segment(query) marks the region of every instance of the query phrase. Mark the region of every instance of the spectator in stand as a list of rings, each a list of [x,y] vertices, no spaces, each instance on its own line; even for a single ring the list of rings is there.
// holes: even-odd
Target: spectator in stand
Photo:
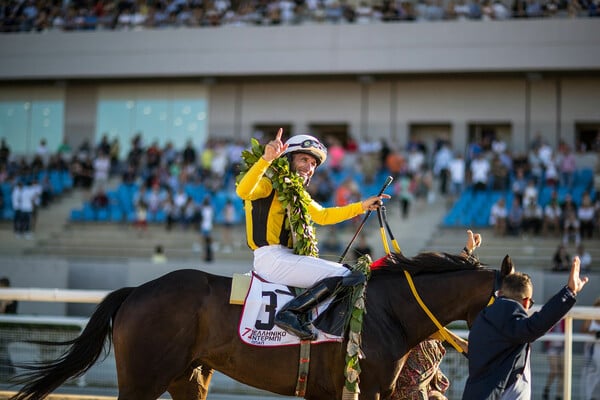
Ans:
[[[204,242],[204,260],[207,262],[212,262],[214,259],[213,240],[212,235],[214,215],[214,210],[209,197],[205,197],[200,207],[201,223],[201,234],[203,238]]]
[[[484,154],[481,150],[480,152],[476,153],[475,158],[471,162],[470,168],[472,180],[473,190],[480,191],[487,190],[488,181],[491,167],[489,161],[485,158]]]
[[[454,197],[458,197],[462,192],[464,187],[465,179],[465,162],[462,154],[457,152],[454,157],[451,161],[449,165],[449,170],[451,185],[451,192]]]
[[[408,173],[403,173],[399,178],[394,187],[394,195],[399,199],[400,205],[400,209],[402,218],[405,219],[409,217],[410,206],[413,202],[416,190],[416,182],[412,175]]]
[[[352,176],[348,176],[342,183],[335,191],[334,196],[334,203],[336,207],[343,207],[360,200],[360,193],[358,185]],[[346,226],[344,222],[340,223],[341,228]],[[352,221],[356,221],[359,219],[356,218]]]
[[[495,236],[501,237],[506,234],[507,222],[508,211],[506,207],[506,202],[504,197],[500,197],[496,203],[492,207],[490,213],[490,219],[489,223],[493,226]]]
[[[190,138],[186,143],[186,145],[182,153],[182,160],[185,166],[186,165],[191,164],[195,164],[197,159],[196,151],[193,146],[193,142]]]
[[[147,204],[148,208],[148,213],[155,219],[156,215],[163,210],[164,204],[167,198],[167,192],[161,188],[157,182],[152,185],[151,191],[145,195],[145,200]]]
[[[586,251],[582,243],[576,248],[576,257],[577,255],[580,259],[581,265],[581,270],[585,272],[590,272],[591,268],[592,258],[589,252]]]
[[[34,207],[35,197],[35,192],[28,184],[24,184],[20,178],[12,192],[12,205],[14,212],[14,219],[13,221],[15,234],[19,237],[25,237],[25,239],[32,239],[31,228],[31,220]]]
[[[100,210],[108,208],[109,204],[109,199],[105,191],[103,186],[99,186],[96,191],[92,196],[91,201],[91,205],[93,209],[94,209],[96,213]]]
[[[537,200],[538,196],[538,189],[537,189],[535,181],[533,179],[529,179],[526,187],[523,193],[523,197],[522,204],[527,205],[531,204],[531,200]]]
[[[135,210],[135,218],[134,226],[138,232],[138,236],[140,236],[147,231],[148,224],[147,221],[147,212],[148,210],[146,202],[143,200],[141,200],[136,203]]]
[[[557,246],[557,248],[552,259],[553,264],[552,271],[567,271],[571,263],[571,258],[566,249],[565,245],[561,244]]]
[[[571,146],[565,145],[562,151],[559,167],[560,175],[560,185],[572,189],[574,182],[575,175],[577,168],[577,163],[575,153],[572,151]]]
[[[112,141],[110,145],[110,149],[108,154],[109,156],[111,168],[110,166],[110,174],[111,176],[119,172],[120,145],[119,138],[115,137]]]
[[[562,216],[561,227],[564,225],[564,221],[566,217],[568,211],[573,211],[576,215],[577,213],[577,208],[578,208],[572,197],[571,193],[566,193],[560,206],[562,211]]]
[[[508,185],[509,170],[502,160],[499,154],[494,152],[490,168],[490,171],[492,179],[492,190],[499,191],[504,191],[507,189]]]
[[[158,141],[153,141],[151,145],[146,149],[146,166],[149,172],[156,170],[160,166],[162,153],[159,147]]]
[[[530,233],[537,237],[540,233],[542,228],[543,222],[543,210],[537,202],[536,197],[532,197],[527,201],[529,201],[524,208],[523,213],[523,233],[529,234]]]
[[[111,164],[107,153],[104,152],[104,146],[102,146],[96,158],[93,162],[93,184],[94,188],[103,187],[107,187]],[[105,143],[109,146],[109,142]]]
[[[166,200],[163,207],[166,215],[166,230],[169,231],[173,228],[173,226],[179,219],[180,215],[177,208],[174,203],[173,196],[172,192],[168,192]]]
[[[555,155],[551,155],[551,160],[545,167],[545,185],[552,187],[556,187],[559,185],[560,179]]]
[[[448,186],[450,171],[450,164],[453,158],[453,154],[448,143],[446,142],[442,142],[441,146],[434,155],[433,168],[433,172],[434,176],[438,177],[440,186],[439,190],[441,195],[446,195],[448,191]]]
[[[528,182],[525,176],[525,172],[524,168],[520,167],[516,169],[514,180],[512,184],[512,191],[514,196],[519,199],[520,202],[523,203],[523,198]]]
[[[514,236],[520,236],[521,232],[523,220],[523,209],[521,206],[521,204],[517,198],[513,198],[511,206],[507,216],[507,234]]]
[[[175,210],[175,212],[178,217],[178,221],[183,222],[184,209],[186,204],[188,200],[188,196],[184,190],[184,188],[180,186],[173,197],[173,203]]]
[[[79,187],[83,189],[89,190],[92,186],[94,178],[94,169],[93,164],[89,155],[87,155],[84,157],[77,156],[74,161],[72,168],[73,171],[74,187]]]
[[[419,147],[418,143],[410,143],[409,146],[409,152],[407,158],[407,167],[408,171],[413,177],[421,173],[422,169],[426,164],[425,158],[425,154]]]
[[[336,191],[336,188],[327,169],[324,169],[316,172],[312,179],[311,185],[307,189],[311,195],[311,197],[321,204],[325,204],[329,202],[332,198],[332,194]]]
[[[199,228],[198,223],[199,219],[198,212],[196,205],[192,197],[188,197],[182,211],[182,223],[185,230],[190,226],[195,226],[197,230]]]
[[[342,168],[343,161],[345,156],[345,150],[342,145],[339,139],[334,137],[330,137],[328,147],[328,157],[326,163],[327,166],[336,173],[341,172]]]
[[[110,152],[110,143],[108,138],[108,134],[104,133],[102,136],[101,140],[97,146],[96,149],[96,154],[98,155],[102,153],[106,154],[107,156]]]
[[[583,194],[581,206],[577,209],[577,216],[580,222],[580,234],[582,239],[592,239],[594,234],[595,229],[596,211],[594,205],[591,200],[590,194],[586,192]]]
[[[6,142],[6,141],[5,137],[0,140],[0,166],[4,165],[4,166],[8,165],[8,163],[10,156],[11,151],[10,148]]]
[[[561,231],[562,231],[561,222],[562,211],[558,202],[557,193],[553,191],[552,197],[549,203],[545,206],[544,211],[544,220],[543,233],[545,237],[549,234],[552,234],[552,236],[559,236]]]
[[[580,244],[581,237],[580,232],[580,222],[575,211],[571,209],[568,209],[565,214],[563,229],[563,244],[566,245],[573,240],[576,246]]]

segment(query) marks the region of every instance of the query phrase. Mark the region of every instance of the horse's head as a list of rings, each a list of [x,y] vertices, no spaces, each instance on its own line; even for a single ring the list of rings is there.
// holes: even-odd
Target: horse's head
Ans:
[[[501,271],[495,270],[495,277],[492,291],[490,294],[490,302],[496,297],[499,290],[501,286],[503,279],[507,276],[515,272],[515,267],[513,262],[509,255],[507,255],[503,258],[500,270]],[[482,310],[478,307],[473,307],[467,314],[467,323],[470,328],[474,320],[478,314]]]

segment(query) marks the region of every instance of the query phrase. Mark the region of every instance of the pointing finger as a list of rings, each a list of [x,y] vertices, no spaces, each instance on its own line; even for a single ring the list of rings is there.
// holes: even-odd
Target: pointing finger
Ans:
[[[282,133],[283,133],[283,129],[281,128],[280,127],[277,133],[276,138],[277,141],[281,141]]]

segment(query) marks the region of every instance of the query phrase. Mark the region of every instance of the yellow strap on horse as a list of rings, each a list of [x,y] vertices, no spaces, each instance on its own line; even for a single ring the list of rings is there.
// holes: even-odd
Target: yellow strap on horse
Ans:
[[[407,280],[413,294],[418,303],[425,312],[436,326],[439,330],[444,339],[454,347],[459,353],[463,353],[464,351],[448,333],[446,328],[438,321],[425,304],[422,300],[417,291],[411,276],[407,271],[404,271]]]
[[[449,334],[447,328],[443,327],[431,312],[422,300],[417,291],[411,276],[406,270],[404,272],[411,291],[418,303],[436,326],[444,339],[446,341],[452,345],[459,353],[464,353],[464,351]],[[383,206],[378,209],[378,217],[383,244],[386,254],[390,255],[390,250],[384,228],[384,224],[388,231],[395,251],[401,254],[401,249],[392,232],[387,222],[387,218],[384,218],[385,208]],[[493,302],[493,298],[489,302]]]

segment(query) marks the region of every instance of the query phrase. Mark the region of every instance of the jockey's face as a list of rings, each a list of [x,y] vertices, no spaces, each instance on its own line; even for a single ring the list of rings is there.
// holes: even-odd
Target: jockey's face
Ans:
[[[304,181],[304,185],[308,187],[310,180],[314,173],[317,166],[317,162],[316,158],[311,155],[304,153],[297,152],[292,154],[292,162],[291,169],[302,177]]]

